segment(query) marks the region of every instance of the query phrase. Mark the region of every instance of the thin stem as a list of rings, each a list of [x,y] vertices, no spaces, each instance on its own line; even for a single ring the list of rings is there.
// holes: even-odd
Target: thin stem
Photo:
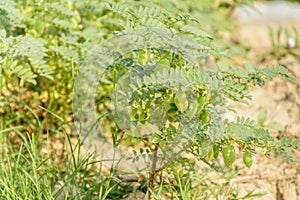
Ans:
[[[158,147],[156,144],[154,151],[152,160],[152,164],[151,171],[149,173],[149,188],[152,190],[153,189],[155,185],[154,184],[156,172],[157,156],[158,151]],[[148,195],[148,199],[151,200],[152,198],[151,192],[149,191]]]

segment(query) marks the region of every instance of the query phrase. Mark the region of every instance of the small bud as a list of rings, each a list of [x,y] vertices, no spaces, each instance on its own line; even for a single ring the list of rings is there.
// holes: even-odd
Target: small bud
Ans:
[[[295,46],[295,42],[294,38],[288,38],[287,43],[287,47],[290,48],[294,48]]]

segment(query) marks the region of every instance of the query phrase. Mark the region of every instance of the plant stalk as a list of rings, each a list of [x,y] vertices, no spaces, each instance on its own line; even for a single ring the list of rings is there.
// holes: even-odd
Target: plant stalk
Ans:
[[[151,171],[149,173],[149,187],[153,192],[153,190],[155,186],[155,177],[157,170],[156,172],[157,156],[158,151],[158,147],[156,144],[154,151],[152,161]],[[151,200],[152,198],[151,192],[149,191],[148,195],[148,199]]]

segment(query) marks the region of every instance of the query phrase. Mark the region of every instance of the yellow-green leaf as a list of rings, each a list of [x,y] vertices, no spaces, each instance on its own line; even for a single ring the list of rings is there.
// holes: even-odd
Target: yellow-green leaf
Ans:
[[[184,112],[188,107],[188,100],[187,100],[185,92],[180,92],[176,93],[174,100],[175,103],[179,111]]]

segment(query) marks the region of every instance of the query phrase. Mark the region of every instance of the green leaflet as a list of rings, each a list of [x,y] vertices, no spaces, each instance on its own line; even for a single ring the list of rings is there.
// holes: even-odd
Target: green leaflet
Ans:
[[[41,34],[44,28],[44,23],[43,19],[40,18],[36,20],[35,24],[35,28],[36,32],[40,34],[40,32]]]
[[[204,160],[209,161],[213,156],[213,143],[209,140],[204,140],[201,147],[201,152],[200,157],[206,159]]]
[[[260,109],[257,119],[258,123],[260,126],[264,126],[264,124],[267,118],[267,110],[266,109],[262,109],[261,111]]]
[[[186,110],[186,114],[189,119],[193,118],[197,112],[198,110],[198,103],[195,101],[194,101],[190,103],[188,109]]]
[[[174,101],[179,111],[183,113],[188,107],[188,102],[185,92],[182,92],[180,91],[176,93],[175,96]]]

